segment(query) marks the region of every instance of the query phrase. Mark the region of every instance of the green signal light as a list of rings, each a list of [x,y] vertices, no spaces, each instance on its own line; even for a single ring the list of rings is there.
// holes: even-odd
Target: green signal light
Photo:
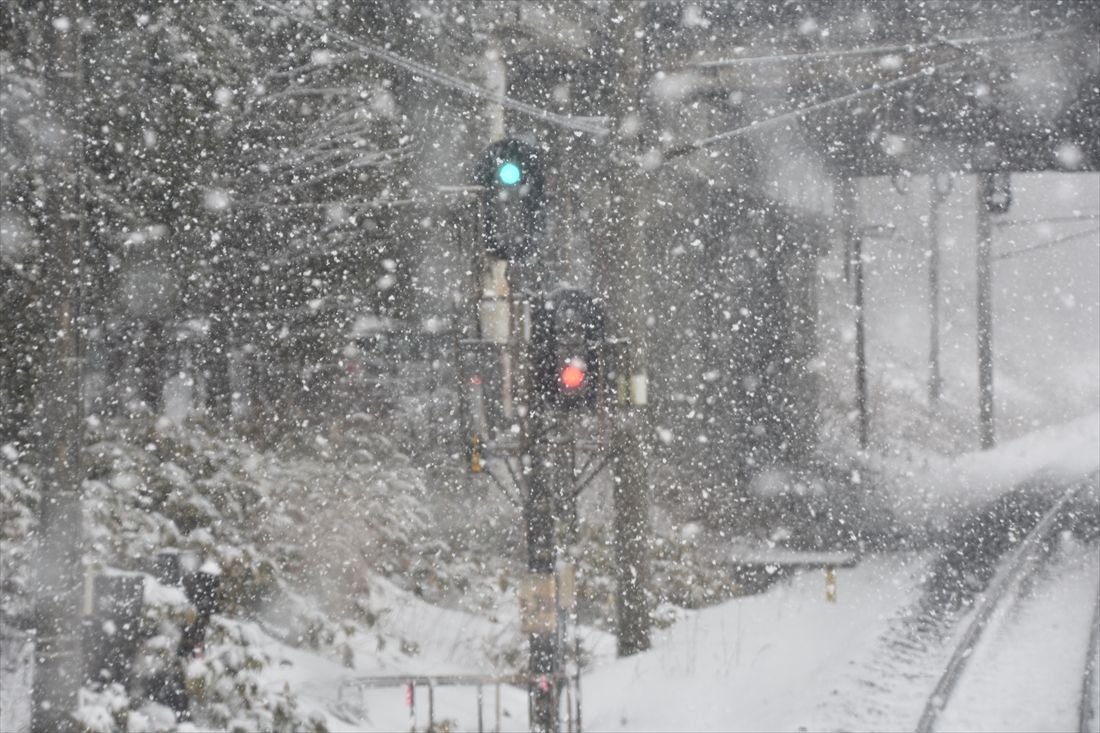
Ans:
[[[503,184],[507,186],[513,186],[519,183],[522,176],[522,172],[519,166],[515,162],[507,161],[498,166],[497,173],[498,180]]]

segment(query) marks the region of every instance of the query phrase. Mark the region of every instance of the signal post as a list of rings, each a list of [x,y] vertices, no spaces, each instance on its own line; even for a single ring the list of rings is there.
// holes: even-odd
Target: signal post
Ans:
[[[530,345],[527,340],[531,292],[538,282],[524,262],[530,257],[542,221],[544,175],[537,148],[510,137],[491,144],[475,163],[474,182],[482,188],[482,266],[480,313],[481,339],[500,342],[500,349],[479,360],[486,371],[500,369],[499,393],[484,395],[486,379],[470,385],[475,397],[470,403],[490,404],[495,398],[510,408],[500,426],[478,425],[470,437],[473,442],[518,454],[519,470],[512,473],[521,493],[528,575],[520,587],[521,626],[529,640],[529,717],[533,731],[558,731],[558,675],[560,647],[554,578],[555,562],[552,459],[546,436],[552,426],[549,415],[531,397]],[[518,441],[512,445],[510,432],[511,424],[519,428]]]
[[[528,577],[520,588],[521,627],[529,636],[529,703],[533,731],[560,731],[560,700],[564,676],[561,605],[571,606],[571,576],[559,584],[559,550],[572,528],[574,489],[568,449],[574,444],[568,422],[571,415],[596,411],[603,381],[604,316],[602,304],[584,291],[567,288],[544,294],[537,268],[528,263],[539,243],[543,213],[543,171],[538,149],[521,141],[507,138],[489,146],[475,164],[475,182],[482,190],[482,270],[479,310],[480,341],[466,350],[463,375],[471,417],[467,426],[471,470],[490,473],[483,454],[514,453],[519,462],[518,471],[508,466],[522,494]],[[518,426],[518,441],[511,437]]]

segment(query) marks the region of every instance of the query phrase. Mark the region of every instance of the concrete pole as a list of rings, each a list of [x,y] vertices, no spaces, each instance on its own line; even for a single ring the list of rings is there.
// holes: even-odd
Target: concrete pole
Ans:
[[[844,249],[843,258],[844,280],[852,284],[853,289],[855,324],[855,398],[858,417],[858,439],[860,448],[866,450],[869,444],[869,427],[865,331],[864,276],[862,251],[863,239],[868,228],[858,227],[858,205],[856,180],[850,171],[844,171],[836,179],[834,193],[834,216],[837,221]]]
[[[978,183],[976,187],[977,205],[977,248],[976,267],[977,281],[977,351],[978,365],[980,446],[984,449],[992,448],[995,444],[994,418],[992,333],[993,327],[992,300],[992,230],[990,216],[995,173],[982,171],[978,176]]]
[[[512,415],[512,391],[514,386],[516,404],[527,405],[522,442],[520,490],[523,496],[523,515],[529,578],[545,603],[545,591],[554,587],[556,562],[555,525],[556,484],[554,452],[549,433],[555,419],[546,406],[539,403],[531,388],[531,354],[527,336],[532,294],[543,290],[540,275],[531,265],[490,259],[482,278],[482,295],[492,292],[498,296],[494,304],[495,331],[509,333],[512,348],[506,348],[501,356],[507,415]],[[552,733],[560,730],[558,673],[561,654],[560,626],[529,632],[528,695],[531,729],[540,733]],[[501,94],[507,93],[507,67],[503,60],[499,43],[493,37],[487,45],[485,71],[487,87]],[[485,111],[490,142],[504,138],[506,130],[504,110],[497,102],[488,102]],[[486,317],[482,313],[482,338],[486,337]]]
[[[615,551],[617,566],[617,631],[619,656],[626,656],[649,648],[651,620],[648,596],[649,487],[644,446],[648,430],[648,346],[646,342],[646,256],[643,199],[649,181],[641,166],[645,61],[643,47],[646,4],[622,0],[612,2],[609,54],[612,95],[612,132],[608,178],[610,202],[604,256],[607,265],[605,291],[609,307],[611,337],[627,344],[620,363],[615,366],[622,401],[611,422],[610,452],[613,481]]]
[[[495,35],[491,35],[486,45],[485,56],[485,87],[494,93],[503,96],[507,93],[507,72],[500,44]],[[485,103],[484,112],[487,121],[488,143],[503,138],[505,133],[505,116],[503,106],[497,101],[491,100]]]
[[[936,408],[942,396],[942,379],[940,365],[940,346],[939,342],[940,320],[940,290],[939,275],[941,254],[939,236],[941,210],[950,190],[949,184],[941,185],[939,173],[929,172],[929,177],[928,260],[930,338],[929,345],[929,370],[928,383],[929,407]],[[950,176],[945,179],[950,182]]]
[[[854,283],[855,333],[855,365],[856,399],[858,415],[858,428],[859,446],[863,451],[869,447],[869,426],[865,326],[864,277],[862,250],[864,233],[860,231],[854,235],[852,242],[852,275]]]
[[[942,395],[942,381],[939,357],[939,307],[940,303],[939,280],[940,252],[938,232],[939,226],[939,211],[942,201],[935,187],[935,177],[933,173],[929,176],[930,186],[930,198],[928,228],[929,245],[928,264],[929,291],[929,358],[928,397],[930,407],[936,407]]]
[[[35,415],[39,440],[37,457],[41,470],[41,499],[39,507],[39,549],[36,563],[35,654],[31,730],[66,733],[78,729],[74,716],[83,679],[81,659],[80,615],[83,596],[80,488],[83,475],[81,457],[83,421],[80,316],[81,255],[84,238],[81,123],[82,114],[83,74],[79,28],[85,14],[81,0],[57,0],[47,12],[47,87],[50,91],[45,122],[53,146],[49,152],[51,177],[41,193],[45,206],[46,245],[43,252],[43,305],[51,326],[40,373]]]
[[[845,283],[851,282],[851,272],[854,242],[858,235],[856,223],[856,186],[854,177],[849,172],[845,171],[836,178],[834,190],[834,216],[837,221],[844,249],[842,262],[844,279]]]
[[[551,733],[559,730],[559,696],[560,626],[557,622],[556,591],[555,501],[556,497],[554,451],[550,438],[545,432],[552,418],[540,407],[532,407],[531,428],[543,431],[542,435],[531,442],[527,455],[530,461],[529,468],[526,472],[526,499],[524,505],[528,558],[528,570],[532,577],[540,579],[539,587],[546,590],[541,603],[554,605],[555,627],[529,633],[529,671],[531,678],[529,693],[532,706],[532,729],[541,733]]]
[[[474,102],[428,84],[411,74],[399,76],[399,84],[415,149],[407,166],[412,186],[410,194],[430,199],[438,196],[438,186],[463,183],[464,164],[470,159],[469,135],[464,126],[453,122],[472,116],[483,109]],[[453,234],[440,224],[446,221],[438,218],[442,209],[414,207],[405,213],[400,225],[408,239],[403,246],[412,272],[410,318],[419,329],[432,333],[444,327],[452,327],[458,279],[454,276],[466,265],[456,254],[453,244]],[[448,47],[448,40],[431,35],[427,20],[421,19],[409,26],[406,33],[394,37],[401,51],[432,66],[439,67]]]
[[[528,580],[538,601],[535,605],[543,609],[554,606],[555,622],[549,627],[537,624],[528,630],[529,652],[529,685],[528,694],[531,729],[540,733],[555,733],[560,729],[559,710],[559,679],[561,648],[560,627],[556,620],[556,580],[557,548],[555,540],[555,519],[558,494],[555,446],[557,415],[537,397],[533,386],[531,347],[526,335],[530,333],[531,308],[540,307],[540,299],[530,300],[530,294],[541,289],[540,279],[532,267],[519,264],[511,270],[512,292],[516,294],[513,324],[514,344],[518,351],[516,380],[517,402],[528,406],[522,434],[521,477],[520,489],[524,497],[523,514],[527,553]]]

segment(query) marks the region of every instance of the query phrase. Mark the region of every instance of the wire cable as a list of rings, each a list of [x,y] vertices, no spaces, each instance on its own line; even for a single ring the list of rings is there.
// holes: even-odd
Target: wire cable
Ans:
[[[1016,256],[1046,249],[1062,244],[1090,235],[1100,234],[1100,228],[1094,228],[1088,230],[1072,233],[1037,244],[995,255],[992,259],[997,260],[1009,259]]]
[[[938,36],[932,41],[915,43],[888,45],[851,49],[838,49],[789,54],[779,54],[715,60],[693,64],[695,68],[718,69],[748,64],[776,63],[840,57],[898,53],[912,53],[916,51],[945,45],[960,51],[964,46],[1000,43],[1014,41],[1039,39],[1066,32],[1065,31],[1036,31],[1000,36],[991,36],[951,39]]]
[[[529,116],[552,125],[600,137],[608,135],[609,129],[539,108],[485,88],[468,81],[448,75],[423,63],[405,57],[393,52],[356,39],[351,36],[331,28],[319,22],[297,14],[264,0],[256,0],[259,6],[333,38],[365,55],[378,59],[442,86],[482,100],[497,103],[506,108]]]
[[[670,149],[663,154],[666,162],[711,145],[787,121],[797,120],[809,114],[832,107],[844,104],[867,95],[884,92],[890,89],[924,78],[929,78],[935,74],[960,64],[959,59],[930,67],[885,83],[878,83],[863,89],[782,113],[709,137],[696,140]]]

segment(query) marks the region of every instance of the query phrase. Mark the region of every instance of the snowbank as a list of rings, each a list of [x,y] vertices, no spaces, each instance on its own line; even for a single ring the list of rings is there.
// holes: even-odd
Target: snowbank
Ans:
[[[1050,485],[1083,480],[1100,469],[1100,411],[1064,424],[1037,431],[988,450],[969,453],[953,458],[930,454],[917,457],[916,464],[881,466],[890,478],[881,484],[878,499],[903,524],[914,528],[947,526],[961,514],[981,509],[1006,494],[1025,485],[1038,492]]]
[[[918,556],[901,556],[869,558],[857,568],[839,573],[837,603],[826,603],[824,575],[816,571],[802,572],[762,595],[739,598],[708,609],[686,612],[674,626],[654,634],[652,650],[601,666],[583,677],[584,725],[586,730],[711,731],[822,730],[822,721],[840,714],[834,709],[863,694],[847,670],[873,653],[875,641],[886,629],[893,614],[914,599],[923,562]]]

